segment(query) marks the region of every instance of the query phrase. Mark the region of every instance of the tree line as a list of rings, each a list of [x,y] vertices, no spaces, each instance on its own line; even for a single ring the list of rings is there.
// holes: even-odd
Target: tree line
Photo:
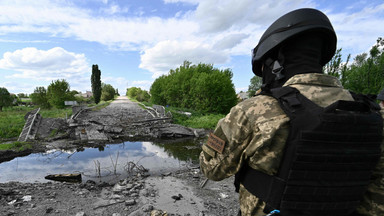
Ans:
[[[75,101],[82,102],[85,100],[81,97],[75,95],[80,93],[74,90],[70,90],[70,85],[65,79],[53,80],[47,88],[43,86],[39,86],[35,88],[33,93],[28,96],[31,98],[33,104],[38,105],[43,108],[48,109],[54,107],[60,109],[65,108],[65,101]],[[93,100],[97,105],[101,100],[106,101],[111,100],[118,94],[118,90],[114,89],[112,85],[101,82],[101,72],[98,68],[98,65],[93,65],[92,68],[91,82],[93,97],[89,98],[91,102]],[[17,97],[11,95],[6,88],[0,86],[0,110],[1,112],[3,107],[12,106],[13,102]],[[26,94],[18,94],[22,97],[26,97]]]

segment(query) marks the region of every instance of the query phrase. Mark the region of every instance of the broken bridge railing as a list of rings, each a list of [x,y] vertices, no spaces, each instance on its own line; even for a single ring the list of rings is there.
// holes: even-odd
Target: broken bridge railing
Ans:
[[[34,110],[29,114],[25,124],[21,133],[18,139],[18,141],[25,141],[29,140],[34,139],[41,119],[41,116],[37,113],[41,110],[40,109],[39,107],[38,109]]]

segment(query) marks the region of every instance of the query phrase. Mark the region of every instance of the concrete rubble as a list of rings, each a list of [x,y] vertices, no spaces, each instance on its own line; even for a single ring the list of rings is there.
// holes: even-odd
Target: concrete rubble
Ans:
[[[95,141],[106,142],[119,139],[130,140],[166,138],[197,137],[201,137],[206,135],[205,129],[194,129],[185,127],[180,125],[172,124],[172,116],[170,112],[166,112],[164,106],[155,105],[152,107],[141,108],[137,103],[132,102],[125,98],[119,98],[113,102],[107,107],[97,111],[91,109],[83,106],[73,106],[73,115],[68,119],[63,119],[43,118],[36,133],[36,139],[48,141],[63,139],[82,141]]]

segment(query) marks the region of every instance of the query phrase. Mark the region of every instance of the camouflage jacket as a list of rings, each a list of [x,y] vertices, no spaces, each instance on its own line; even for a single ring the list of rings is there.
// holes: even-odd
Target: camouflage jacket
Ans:
[[[258,95],[242,102],[232,108],[229,114],[224,118],[219,121],[214,133],[216,140],[216,146],[209,141],[202,146],[203,150],[200,155],[200,161],[201,169],[207,178],[217,181],[227,178],[237,173],[245,162],[252,168],[266,173],[272,175],[276,174],[282,157],[284,146],[289,133],[288,118],[280,107],[278,103],[274,98],[263,95]],[[329,105],[338,100],[354,100],[349,92],[343,89],[340,82],[334,77],[322,74],[313,73],[309,74],[302,74],[296,75],[288,80],[284,85],[293,87],[297,89],[305,96],[320,106],[324,107]],[[362,203],[358,210],[362,215],[384,215],[384,156],[382,156],[374,174],[375,179],[370,185]],[[265,203],[253,195],[240,184],[239,198],[242,215],[254,215],[259,216],[264,215],[263,210]]]

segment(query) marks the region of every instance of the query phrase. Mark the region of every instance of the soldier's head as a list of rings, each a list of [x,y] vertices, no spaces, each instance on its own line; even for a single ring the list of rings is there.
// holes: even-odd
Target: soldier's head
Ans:
[[[263,84],[267,85],[271,88],[282,86],[288,79],[296,74],[307,73],[322,73],[322,68],[333,56],[336,50],[336,44],[337,40],[335,32],[327,16],[321,12],[315,9],[303,8],[287,13],[278,19],[265,31],[256,47],[253,49],[252,58],[252,69],[255,75],[263,78]]]
[[[377,95],[377,99],[380,101],[380,105],[383,110],[384,108],[384,89],[382,89],[382,91]]]

